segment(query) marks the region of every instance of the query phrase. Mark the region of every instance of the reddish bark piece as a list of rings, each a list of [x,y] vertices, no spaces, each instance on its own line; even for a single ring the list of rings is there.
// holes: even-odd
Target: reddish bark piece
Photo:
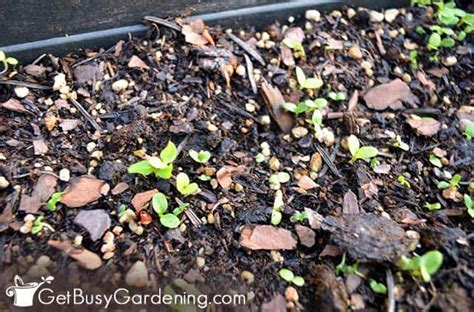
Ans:
[[[49,240],[47,244],[54,248],[55,248],[64,252],[70,257],[75,260],[78,261],[79,265],[86,269],[91,270],[96,270],[102,266],[102,261],[100,257],[96,254],[84,248],[78,248],[73,245],[70,241],[65,241]]]
[[[202,34],[202,33],[205,29],[205,24],[203,20],[201,19],[196,19],[198,20],[193,20],[189,22],[189,25],[192,31],[198,34]]]
[[[256,226],[245,226],[242,230],[240,238],[240,244],[244,247],[253,250],[291,250],[296,248],[297,242],[290,231],[280,228],[268,225],[258,225]]]
[[[119,182],[111,191],[112,195],[117,195],[122,193],[128,189],[129,187],[129,185],[128,184],[124,182]]]
[[[185,37],[185,42],[200,46],[205,45],[209,42],[206,38],[199,34],[193,31],[193,29],[188,25],[183,25],[182,29],[182,33]]]
[[[149,69],[149,66],[141,59],[138,56],[134,55],[130,58],[129,64],[128,62],[128,67],[131,68],[136,68]]]
[[[102,79],[103,75],[98,65],[94,64],[85,64],[87,65],[78,66],[78,67],[74,69],[74,76],[76,80],[76,82],[80,83],[84,83],[90,81],[94,81],[94,80],[98,81]]]
[[[314,180],[307,176],[302,176],[298,182],[298,187],[299,187],[304,190],[309,190],[317,187],[319,185],[317,184],[316,184]]]
[[[101,209],[96,209],[94,210],[84,210],[80,211],[78,215],[75,217],[74,222],[80,225],[86,229],[89,233],[92,241],[95,241],[101,238],[105,231],[109,229],[111,225],[111,221],[109,215],[105,210]]]
[[[24,67],[25,72],[30,75],[36,77],[40,77],[46,72],[46,68],[44,67],[43,66],[30,64]]]
[[[305,226],[299,225],[301,224],[296,224],[295,226],[295,230],[299,238],[301,244],[307,247],[312,247],[315,243],[315,234],[313,230]]]
[[[343,201],[343,213],[346,214],[356,214],[360,213],[360,210],[357,197],[351,190],[349,190],[345,193]]]
[[[158,189],[153,189],[148,191],[139,193],[136,194],[131,201],[132,205],[137,212],[145,208],[146,204],[151,200],[154,195],[158,193]]]
[[[311,228],[315,230],[319,230],[321,227],[324,217],[320,214],[317,212],[313,210],[308,208],[304,208],[304,210],[307,215],[308,221]]]
[[[1,107],[7,110],[20,113],[27,113],[31,114],[31,112],[26,109],[18,100],[12,98],[7,101],[3,103],[0,103],[0,107]]]
[[[235,176],[242,174],[245,172],[246,167],[242,165],[238,166],[224,166],[218,170],[216,174],[216,178],[220,186],[224,189],[228,189],[231,185],[233,182],[232,177]]]
[[[270,301],[266,303],[263,303],[261,307],[261,312],[287,312],[287,307],[286,309],[287,304],[286,299],[280,294],[278,294]]]
[[[55,192],[55,188],[57,184],[57,179],[55,176],[48,174],[44,174],[39,177],[31,196],[26,195],[22,195],[19,206],[19,210],[27,213],[36,214],[41,207],[51,196]]]
[[[370,89],[364,97],[367,107],[377,110],[384,110],[390,107],[394,110],[404,108],[401,104],[402,100],[403,101],[411,103],[417,102],[416,97],[412,93],[408,84],[399,79],[395,79],[390,82],[385,84],[379,85]]]
[[[84,206],[97,200],[102,196],[107,185],[106,185],[105,181],[96,178],[92,176],[84,176],[78,177],[72,180],[69,185],[65,190],[62,197],[61,202],[67,206],[73,208]]]
[[[440,122],[434,119],[430,118],[431,119],[409,119],[408,122],[412,129],[414,129],[417,135],[426,136],[430,137],[436,134],[440,130],[441,124]]]
[[[41,139],[37,140],[33,140],[33,144],[34,152],[35,155],[42,155],[47,153],[48,151],[48,147],[45,141]]]
[[[0,201],[0,205],[4,207],[2,212],[0,214],[0,233],[8,229],[8,228],[12,222],[13,214],[13,205],[19,195],[19,191],[18,190],[10,194],[4,199],[2,198]]]
[[[315,300],[319,303],[318,306],[321,311],[348,311],[348,295],[345,286],[341,280],[338,280],[334,273],[333,269],[326,265],[316,265],[313,270],[313,274],[316,276],[314,280],[315,288]]]
[[[80,120],[76,119],[61,119],[59,126],[61,127],[63,131],[69,131],[74,129],[80,124]]]
[[[267,107],[272,117],[276,122],[282,131],[286,133],[289,133],[293,127],[294,123],[294,120],[290,113],[285,110],[282,106],[285,102],[283,96],[279,90],[268,83],[264,81],[261,86],[262,93]]]

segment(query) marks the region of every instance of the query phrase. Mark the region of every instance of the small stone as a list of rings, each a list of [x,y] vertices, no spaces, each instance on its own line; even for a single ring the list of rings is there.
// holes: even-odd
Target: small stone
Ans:
[[[248,271],[242,271],[240,276],[242,280],[250,284],[251,283],[253,283],[255,278],[253,273]]]
[[[250,103],[246,103],[245,106],[246,111],[251,113],[255,112],[256,108],[255,105],[254,105]]]
[[[323,164],[321,155],[317,152],[311,156],[309,167],[312,172],[316,172],[317,173],[322,168],[322,164]]]
[[[240,76],[244,76],[246,72],[246,70],[244,66],[243,65],[239,65],[236,69],[237,70],[235,70],[238,75]]]
[[[145,287],[149,284],[148,273],[147,268],[144,262],[140,261],[136,261],[127,273],[125,279],[126,283],[128,286],[139,287]]]
[[[70,170],[66,168],[64,168],[60,170],[59,174],[59,178],[61,181],[68,182],[70,179]]]
[[[112,84],[112,89],[117,93],[119,93],[123,91],[128,88],[129,84],[127,80],[123,79],[120,79]]]
[[[312,21],[319,22],[321,19],[321,15],[319,11],[317,10],[307,10],[305,13],[305,18]]]
[[[356,60],[359,60],[363,58],[363,56],[362,52],[358,46],[353,46],[349,49],[348,53],[350,57]]]
[[[89,142],[86,147],[86,150],[90,153],[95,149],[96,145],[96,143],[94,142]]]
[[[280,168],[280,162],[277,158],[273,156],[274,157],[271,157],[269,161],[269,165],[270,169],[274,171],[278,171]]]
[[[347,15],[349,19],[353,19],[351,18],[353,17],[357,14],[355,10],[352,8],[348,8],[347,11]]]
[[[297,291],[294,287],[290,286],[288,286],[285,291],[285,297],[287,301],[295,303],[298,302],[299,298],[298,292]]]
[[[270,36],[268,32],[263,32],[261,35],[261,39],[262,41],[266,41],[270,39]]]
[[[306,176],[302,176],[298,182],[298,187],[306,191],[317,187],[318,186],[310,177]]]
[[[335,137],[333,132],[329,130],[325,133],[323,140],[325,144],[327,147],[331,147],[335,142]]]
[[[342,13],[338,10],[333,10],[335,11],[332,11],[330,15],[335,18],[339,18],[342,17]]]
[[[15,93],[18,98],[25,98],[29,93],[29,89],[25,87],[16,87],[14,90]]]
[[[367,70],[372,68],[372,64],[371,63],[367,61],[363,61],[360,66],[361,66],[362,69]]]
[[[3,176],[0,176],[0,189],[6,189],[10,184],[8,180]]]
[[[218,130],[217,126],[211,123],[208,123],[207,128],[208,131],[212,132],[216,132]]]
[[[407,73],[404,73],[402,76],[402,80],[407,83],[410,83],[412,79],[411,80],[411,76]]]
[[[294,137],[297,138],[301,138],[307,135],[308,133],[308,129],[300,126],[301,127],[296,127],[291,130]]]
[[[271,119],[269,115],[263,115],[265,116],[261,116],[260,120],[260,124],[263,125],[269,125],[271,123]]]
[[[371,11],[370,12],[370,21],[373,22],[379,23],[383,21],[385,17],[382,13],[373,10]]]
[[[457,58],[454,56],[448,56],[450,57],[446,57],[443,61],[443,64],[446,66],[452,66],[456,64],[457,62]]]
[[[385,11],[384,16],[385,20],[389,23],[393,22],[399,14],[400,13],[398,9],[389,9]]]
[[[203,268],[205,265],[205,258],[203,257],[198,256],[197,258],[196,256],[196,264],[198,268]]]

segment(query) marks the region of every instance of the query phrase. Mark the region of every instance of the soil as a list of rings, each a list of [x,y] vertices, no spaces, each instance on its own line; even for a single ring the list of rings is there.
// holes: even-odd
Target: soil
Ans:
[[[321,16],[320,21],[308,20],[269,25],[264,33],[249,29],[234,30],[230,37],[224,29],[195,23],[182,28],[179,23],[154,20],[146,37],[119,42],[109,50],[91,51],[59,57],[45,55],[29,65],[19,66],[0,80],[0,174],[8,183],[0,191],[0,261],[2,287],[9,285],[17,273],[30,282],[48,274],[72,284],[111,288],[121,284],[155,290],[182,279],[205,293],[238,293],[247,295],[247,304],[234,310],[299,311],[385,310],[394,305],[399,310],[431,310],[464,311],[473,310],[473,222],[462,200],[463,193],[473,195],[474,144],[462,135],[466,120],[474,121],[472,34],[454,48],[439,48],[438,63],[428,60],[435,53],[427,49],[427,36],[416,33],[416,27],[434,24],[433,8],[412,7],[400,10],[394,21],[373,22],[370,11],[361,10],[349,18],[347,9]],[[161,151],[170,140],[179,148],[171,180],[127,173],[128,166]],[[443,265],[428,284],[398,267],[398,257],[420,255],[433,249],[443,252]],[[173,208],[182,201],[190,203],[178,229],[166,229],[148,204],[155,189],[165,194]],[[330,104],[323,111],[323,135],[315,133],[310,114],[296,116],[281,109],[283,102],[298,102],[319,97],[327,98]],[[275,172],[289,172],[291,181],[280,184],[284,202],[282,222],[275,227],[270,224],[275,194],[268,181]],[[348,147],[347,137],[354,134],[362,145],[378,148],[378,164],[361,159],[352,162]],[[200,185],[201,193],[183,198],[176,189],[174,177],[182,171]],[[316,76],[325,84],[317,91],[297,88],[295,65],[301,68],[308,78]],[[305,280],[295,299],[289,284],[278,275],[281,268],[288,268]],[[145,228],[141,236],[119,220],[125,206],[137,212],[137,223]],[[363,278],[353,274],[336,276],[334,272],[344,253],[349,264],[357,263]],[[24,229],[28,213],[41,217],[54,231],[44,227],[38,235]],[[306,57],[296,58],[282,42],[285,36],[302,42]],[[187,155],[190,149],[211,151],[212,158],[203,166]],[[448,181],[455,173],[463,177],[456,189],[437,190],[437,182]],[[55,191],[68,195],[57,204],[57,211],[48,211],[45,203]],[[369,285],[370,278],[386,285],[389,295],[376,294]],[[255,162],[263,142],[267,142],[272,153],[261,162]],[[408,145],[408,151],[395,147],[390,130]],[[295,223],[289,219],[294,213],[307,211],[308,219]],[[345,93],[346,98],[338,102],[329,98],[330,91]],[[416,69],[408,57],[410,51],[418,51]],[[437,156],[443,167],[439,168],[429,161],[431,154]],[[424,209],[425,204],[440,202],[440,210]],[[65,84],[58,87],[59,73],[65,74]],[[20,97],[23,86],[29,90],[25,97]],[[5,310],[12,303],[2,300]],[[210,181],[198,179],[206,173]],[[115,84],[124,79],[125,87]],[[403,176],[409,187],[398,179]]]

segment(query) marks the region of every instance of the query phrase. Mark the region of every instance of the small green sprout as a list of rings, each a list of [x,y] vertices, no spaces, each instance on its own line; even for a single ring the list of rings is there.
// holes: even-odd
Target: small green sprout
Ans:
[[[380,161],[375,157],[371,159],[369,164],[370,168],[374,169],[376,167],[379,165],[380,165]]]
[[[153,209],[159,217],[160,223],[164,226],[168,228],[177,228],[181,222],[178,216],[183,213],[189,204],[188,203],[184,203],[174,209],[172,213],[167,213],[168,209],[168,201],[166,197],[163,193],[158,193],[153,196],[152,201],[152,205]]]
[[[279,172],[276,174],[274,174],[270,176],[268,182],[269,180],[270,187],[271,189],[276,190],[280,189],[282,183],[286,183],[290,180],[290,176],[288,173],[284,172]]]
[[[355,274],[363,278],[365,278],[365,277],[362,273],[358,271],[358,263],[353,263],[355,264],[351,265],[346,264],[346,254],[344,253],[342,257],[341,262],[336,266],[335,270],[335,274],[338,276],[342,274],[347,275],[351,274]]]
[[[467,209],[467,211],[471,218],[474,218],[474,202],[471,196],[467,194],[464,194],[463,199],[464,199],[464,203]]]
[[[11,57],[7,57],[4,51],[0,50],[0,62],[2,65],[3,70],[0,70],[0,74],[3,74],[7,72],[10,64],[11,65],[14,66],[18,64],[18,60],[14,58]]]
[[[387,293],[387,289],[385,285],[382,283],[380,283],[373,279],[370,279],[369,284],[371,289],[376,293],[385,295]]]
[[[184,196],[194,195],[200,192],[200,191],[199,187],[197,183],[191,183],[187,174],[183,173],[179,173],[176,178],[176,187],[180,193]]]
[[[425,208],[431,211],[436,210],[442,209],[441,208],[441,204],[438,202],[434,203],[427,203],[424,205],[424,209]]]
[[[321,79],[317,78],[307,78],[304,73],[302,69],[300,67],[296,67],[296,76],[300,89],[319,89],[323,85],[323,81]]]
[[[56,211],[57,207],[55,206],[61,201],[63,194],[62,192],[54,192],[48,201],[46,205],[48,210],[52,212]]]
[[[279,273],[280,277],[284,280],[295,285],[300,287],[304,285],[305,283],[303,277],[299,276],[295,276],[293,272],[291,270],[284,268],[279,271]]]
[[[462,178],[461,175],[457,174],[455,174],[451,179],[449,182],[449,183],[445,181],[442,181],[437,184],[437,188],[440,189],[445,189],[450,188],[457,189],[458,185]]]
[[[308,213],[306,211],[302,212],[297,211],[290,217],[290,221],[295,223],[299,222],[303,222],[304,220],[309,218]]]
[[[404,187],[409,189],[410,187],[411,189],[411,186],[409,182],[407,181],[403,175],[399,175],[401,176],[398,176],[397,181]]]
[[[190,151],[189,149],[189,154],[192,159],[197,162],[203,164],[207,163],[211,157],[211,153],[208,151],[204,151],[196,152],[196,151],[191,149]]]
[[[411,5],[415,6],[416,5],[426,6],[431,4],[431,0],[411,0]]]
[[[456,8],[456,4],[453,2],[446,3],[440,2],[434,2],[434,4],[438,6],[437,16],[440,22],[445,25],[450,26],[452,26],[458,24],[461,19],[461,18],[465,17],[466,13],[466,12],[458,8]]]
[[[429,157],[429,162],[436,167],[441,168],[443,166],[441,160],[436,156],[432,154]]]
[[[397,265],[404,271],[409,271],[412,276],[421,276],[424,282],[428,282],[431,281],[431,276],[437,272],[441,266],[443,262],[443,254],[437,250],[426,252],[423,256],[416,255],[411,259],[404,256],[401,257]]]
[[[283,40],[283,44],[284,44],[291,49],[292,49],[294,57],[297,58],[303,58],[306,56],[305,51],[303,45],[295,40],[290,38],[287,38]]]
[[[469,122],[466,127],[463,134],[465,135],[468,140],[472,140],[470,139],[474,138],[474,122]]]
[[[282,219],[282,214],[281,212],[284,206],[283,195],[282,191],[281,190],[277,190],[275,194],[274,202],[273,207],[271,218],[271,224],[276,225],[280,224]]]
[[[346,99],[346,94],[342,92],[329,92],[328,97],[334,101],[342,101]]]
[[[43,228],[47,228],[48,229],[52,232],[54,232],[54,228],[47,223],[45,222],[43,222],[44,216],[38,216],[34,221],[31,229],[31,233],[34,234],[38,234],[43,231]]]
[[[283,108],[288,111],[293,113],[298,116],[300,114],[305,113],[312,110],[318,109],[322,109],[326,107],[328,103],[326,99],[322,98],[318,98],[314,100],[309,100],[309,99],[301,102],[297,105],[293,103],[289,102],[287,102],[283,104]]]
[[[271,154],[271,152],[269,144],[267,142],[263,142],[260,144],[261,152],[256,155],[255,159],[257,163],[260,163],[265,161]]]
[[[392,145],[395,147],[399,148],[405,151],[409,151],[409,145],[407,143],[403,142],[400,135],[396,135],[395,140],[395,141]]]
[[[418,67],[418,62],[417,58],[418,56],[418,52],[415,50],[413,50],[409,52],[408,58],[410,62],[411,66],[413,69],[417,69]]]
[[[147,176],[153,173],[158,177],[164,179],[168,179],[171,177],[173,168],[173,162],[177,156],[177,151],[176,147],[170,140],[167,145],[161,152],[159,157],[150,157],[146,160],[140,161],[136,163],[131,165],[128,169],[128,173],[133,174],[142,174],[143,176]]]
[[[378,155],[378,151],[375,147],[369,146],[360,147],[360,143],[357,137],[353,135],[351,135],[348,139],[348,144],[349,150],[352,156],[351,162],[353,162],[359,159],[369,159],[374,157]]]

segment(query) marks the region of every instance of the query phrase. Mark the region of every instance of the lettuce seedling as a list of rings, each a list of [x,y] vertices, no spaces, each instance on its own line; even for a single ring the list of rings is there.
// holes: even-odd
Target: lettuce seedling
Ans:
[[[279,273],[280,277],[284,280],[295,285],[300,287],[304,285],[305,283],[303,277],[299,276],[295,276],[293,272],[291,270],[284,268],[279,271]]]
[[[380,283],[373,279],[370,279],[369,284],[371,289],[376,293],[385,295],[387,293],[387,289],[385,285],[382,283]]]
[[[369,146],[360,147],[360,143],[357,137],[353,135],[351,135],[348,139],[348,144],[349,150],[352,156],[351,162],[353,162],[359,159],[369,159],[374,157],[378,155],[378,151],[375,147]]]
[[[18,64],[18,60],[14,58],[10,57],[7,57],[4,51],[0,50],[0,63],[2,64],[2,68],[3,68],[0,72],[0,74],[3,74],[7,72],[10,64],[11,65],[14,66]]]
[[[397,265],[404,271],[409,271],[412,276],[421,276],[424,282],[428,282],[431,281],[431,276],[437,272],[441,266],[443,262],[443,254],[437,250],[426,252],[423,256],[417,255],[411,259],[404,256],[401,257]]]
[[[176,147],[170,140],[167,145],[160,153],[159,157],[154,156],[142,161],[136,163],[131,165],[128,169],[128,173],[133,174],[140,174],[144,176],[147,176],[153,173],[156,176],[164,179],[168,179],[171,177],[173,168],[173,162],[176,158],[178,153]]]
[[[441,160],[436,156],[432,154],[429,157],[429,162],[433,165],[439,168],[441,168],[443,166]]]
[[[474,122],[469,122],[466,127],[463,134],[465,135],[468,140],[472,140],[470,139],[474,138]]]
[[[464,194],[463,199],[464,199],[464,203],[467,209],[467,211],[471,218],[474,218],[474,202],[471,196],[467,194]]]
[[[207,163],[211,157],[211,153],[208,151],[204,151],[196,152],[196,151],[191,149],[190,151],[189,149],[189,154],[192,159],[197,162],[203,164]]]
[[[269,144],[267,142],[263,142],[260,144],[261,152],[256,155],[255,159],[257,163],[260,163],[265,161],[271,154],[271,152]]]
[[[418,4],[418,5],[425,6],[429,5],[431,4],[431,0],[411,0],[411,4],[414,6]]]
[[[301,212],[297,211],[296,212],[295,211],[291,217],[290,216],[290,221],[294,223],[301,222],[302,222],[306,219],[309,219],[309,216],[307,212],[305,211]]]
[[[296,76],[300,89],[318,89],[323,85],[323,81],[321,79],[317,78],[307,78],[304,73],[302,69],[300,67],[296,67]]]
[[[48,229],[52,232],[54,232],[54,228],[52,226],[45,222],[43,222],[44,218],[44,216],[38,216],[34,221],[31,229],[31,233],[33,234],[37,234],[43,231],[43,228],[47,228]]]
[[[344,253],[342,257],[341,262],[336,266],[335,270],[335,274],[339,276],[339,275],[344,274],[344,275],[355,274],[363,278],[365,278],[365,277],[362,273],[358,271],[358,263],[354,263],[353,265],[347,265],[346,262],[346,254]]]
[[[439,21],[443,24],[448,26],[452,26],[458,24],[461,18],[463,18],[466,14],[466,12],[461,9],[457,8],[456,9],[456,4],[453,2],[446,3],[440,2],[434,2],[434,4],[438,6],[438,10],[436,14],[438,18]]]
[[[445,189],[450,188],[457,189],[458,185],[462,178],[461,175],[457,174],[455,174],[451,179],[449,182],[449,183],[445,181],[442,181],[437,184],[437,188],[440,189]]]
[[[410,187],[411,189],[411,186],[409,182],[407,181],[403,175],[399,175],[401,176],[398,176],[397,181],[404,187],[409,189]]]
[[[200,191],[199,187],[197,183],[191,183],[187,174],[183,173],[179,173],[176,178],[176,187],[180,193],[184,196],[194,195],[200,192]]]
[[[183,213],[189,204],[188,203],[184,203],[174,209],[172,213],[167,213],[168,209],[168,201],[166,197],[163,193],[158,193],[153,196],[152,201],[152,205],[153,209],[159,217],[160,223],[164,226],[168,228],[177,228],[181,222],[178,216]]]
[[[442,209],[441,208],[441,204],[438,202],[434,203],[427,203],[424,205],[424,209],[425,208],[431,211],[436,210]]]
[[[48,201],[46,205],[47,209],[52,212],[56,211],[57,207],[56,206],[61,200],[63,196],[63,193],[61,192],[54,192]]]
[[[283,40],[283,44],[284,44],[291,49],[292,49],[294,57],[297,58],[303,58],[306,56],[305,51],[303,45],[295,40],[290,38],[287,38]]]
[[[288,173],[284,172],[279,172],[276,174],[274,174],[270,176],[268,182],[269,180],[270,187],[271,189],[276,190],[280,189],[282,183],[286,183],[290,180],[290,176]]]
[[[283,195],[283,194],[281,190],[277,190],[275,194],[271,218],[271,224],[276,225],[280,224],[282,219],[282,214],[281,212],[284,206]]]
[[[342,92],[329,92],[328,97],[334,101],[342,101],[346,99],[346,94]]]
[[[396,135],[395,140],[395,141],[392,145],[395,147],[399,148],[405,151],[409,151],[409,145],[407,143],[403,142],[400,135]]]
[[[418,52],[415,50],[413,50],[409,52],[408,58],[410,62],[411,66],[413,69],[417,69],[418,67],[418,62],[417,58],[418,56]]]

